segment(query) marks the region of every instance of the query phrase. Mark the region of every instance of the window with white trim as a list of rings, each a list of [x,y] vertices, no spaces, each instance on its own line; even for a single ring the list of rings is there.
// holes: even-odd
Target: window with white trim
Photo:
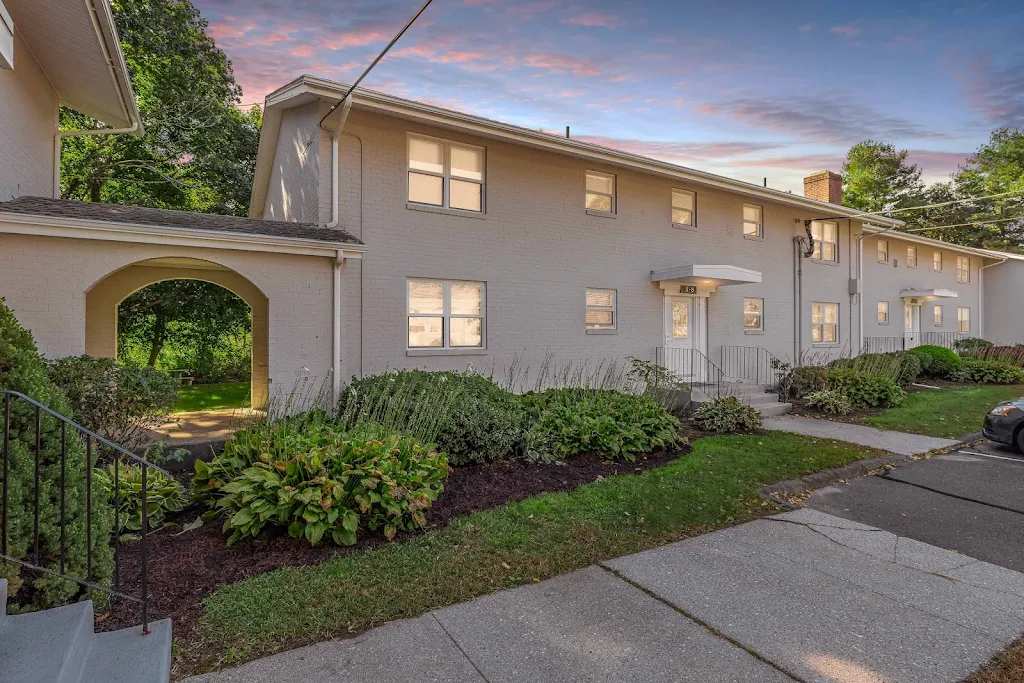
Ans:
[[[916,268],[918,264],[917,253],[917,246],[907,246],[907,256],[906,263],[907,267]]]
[[[938,251],[933,251],[933,272],[941,272],[943,267],[943,261],[942,252]]]
[[[695,226],[695,192],[677,189],[672,189],[672,225],[691,227]]]
[[[761,206],[749,204],[743,204],[743,235],[747,237],[763,237],[763,210]]]
[[[485,171],[485,148],[415,135],[408,135],[408,201],[412,203],[482,213],[484,205]]]
[[[586,288],[586,329],[597,329],[614,330],[616,326],[616,289],[606,289]]]
[[[838,333],[839,303],[820,303],[816,302],[811,305],[812,337],[812,343],[829,344],[837,344],[839,339]]]
[[[410,279],[408,283],[407,324],[407,343],[409,349],[434,349],[483,348],[485,340],[486,283],[480,282]]]
[[[963,284],[970,283],[970,258],[963,256],[957,256],[957,282]]]
[[[889,324],[889,303],[886,301],[879,301],[877,304],[877,322],[880,324]]]
[[[827,262],[838,262],[838,224],[830,221],[811,221],[811,232],[813,244],[813,250],[812,259]]]
[[[590,211],[612,214],[616,212],[615,189],[615,176],[600,172],[587,170],[585,176],[585,208]]]
[[[961,333],[970,333],[970,309],[966,307],[959,307],[957,310],[957,331]]]
[[[877,242],[877,261],[880,263],[888,263],[889,259],[889,250],[888,241],[879,239]]]
[[[764,299],[760,298],[744,298],[744,327],[745,331],[764,331],[763,311],[764,305]]]
[[[933,310],[933,321],[935,326],[941,326],[943,323],[943,307],[940,305],[934,305]]]

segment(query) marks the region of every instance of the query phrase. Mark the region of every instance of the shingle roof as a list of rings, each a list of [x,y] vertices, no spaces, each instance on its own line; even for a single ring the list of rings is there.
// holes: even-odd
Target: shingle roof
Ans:
[[[194,230],[202,230],[245,235],[256,235],[355,245],[364,244],[345,230],[324,228],[314,224],[264,220],[230,216],[77,201],[28,196],[0,203],[0,214],[7,213],[108,222],[113,223]]]

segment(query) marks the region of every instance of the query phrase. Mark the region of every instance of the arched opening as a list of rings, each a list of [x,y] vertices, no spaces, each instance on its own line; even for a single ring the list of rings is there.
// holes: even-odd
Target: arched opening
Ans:
[[[163,370],[174,370],[183,377],[238,378],[239,374],[249,374],[251,381],[249,403],[255,409],[265,409],[269,393],[269,303],[267,297],[244,276],[217,263],[191,258],[162,258],[138,262],[111,273],[93,285],[86,294],[86,354],[112,358],[125,354],[141,362],[154,363]],[[155,305],[169,309],[175,322],[172,326],[145,315]],[[248,373],[236,366],[245,361],[223,357],[234,352],[251,352]],[[202,405],[202,391],[195,391],[198,405]],[[119,334],[121,324],[128,324],[125,335]],[[174,297],[173,305],[167,306],[167,296]],[[161,367],[176,364],[186,367]],[[164,330],[152,328],[164,324]],[[133,321],[131,315],[142,316]]]

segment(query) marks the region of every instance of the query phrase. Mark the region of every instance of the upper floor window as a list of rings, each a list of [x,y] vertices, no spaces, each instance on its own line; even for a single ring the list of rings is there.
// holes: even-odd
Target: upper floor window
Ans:
[[[887,324],[889,321],[889,306],[888,302],[882,301],[877,302],[877,322],[880,324]]]
[[[409,279],[408,284],[407,324],[408,332],[407,341],[409,349],[480,348],[484,347],[485,297],[486,283],[476,282]]]
[[[906,265],[912,268],[916,268],[918,264],[917,253],[917,246],[907,246],[907,256]]]
[[[887,240],[877,240],[877,261],[880,263],[888,263],[889,259],[889,248]]]
[[[965,307],[957,308],[957,331],[961,333],[970,333],[970,309]]]
[[[764,331],[764,326],[763,315],[764,301],[762,298],[744,298],[744,327],[745,331]]]
[[[957,259],[957,283],[970,283],[970,257],[958,256]]]
[[[690,191],[675,189],[672,190],[672,222],[674,225],[687,226],[691,227],[695,225],[695,193]]]
[[[747,237],[763,237],[763,212],[762,207],[755,205],[743,204],[743,235]]]
[[[586,293],[586,329],[605,329],[614,330],[616,326],[616,289],[597,289],[587,288]]]
[[[475,212],[483,212],[485,178],[485,149],[442,140],[417,136],[408,136],[408,202]]]
[[[933,251],[933,272],[941,272],[943,267],[943,261],[942,252],[938,251]]]
[[[830,221],[811,221],[811,232],[813,243],[813,259],[828,262],[838,262],[838,224]]]
[[[586,178],[585,206],[587,210],[612,214],[616,211],[615,190],[615,176],[609,174],[587,170]]]
[[[838,316],[839,303],[812,303],[812,343],[838,344]]]

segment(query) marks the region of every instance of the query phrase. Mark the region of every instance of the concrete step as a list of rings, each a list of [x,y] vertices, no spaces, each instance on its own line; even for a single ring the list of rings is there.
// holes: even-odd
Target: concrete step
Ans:
[[[170,677],[172,636],[171,619],[150,623],[150,634],[143,635],[141,626],[95,635],[79,683],[120,683],[155,682],[166,683]]]
[[[791,403],[783,403],[777,402],[770,404],[755,406],[764,417],[770,417],[788,414],[791,412],[793,407]]]

